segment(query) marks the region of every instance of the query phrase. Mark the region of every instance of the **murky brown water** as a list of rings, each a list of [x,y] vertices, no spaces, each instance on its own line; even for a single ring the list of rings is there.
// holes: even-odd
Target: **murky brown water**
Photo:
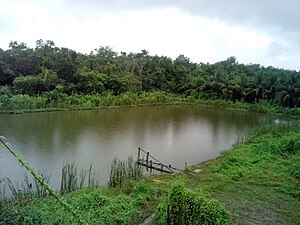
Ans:
[[[136,157],[138,145],[165,163],[183,169],[186,162],[190,165],[217,157],[221,152],[230,148],[235,143],[238,134],[243,134],[245,130],[260,124],[275,122],[277,116],[270,116],[230,111],[221,111],[191,106],[165,106],[161,107],[144,107],[120,109],[106,109],[94,111],[80,111],[22,114],[18,115],[0,115],[0,135],[5,136],[13,148],[18,150],[31,165],[38,170],[46,170],[53,173],[50,184],[59,187],[61,169],[64,161],[76,161],[81,168],[88,168],[89,164],[93,163],[94,167],[101,175],[101,183],[106,183],[108,179],[110,163],[114,157],[125,158],[129,155]],[[26,170],[20,168],[15,159],[0,147],[0,177],[9,177],[14,180],[20,179]]]

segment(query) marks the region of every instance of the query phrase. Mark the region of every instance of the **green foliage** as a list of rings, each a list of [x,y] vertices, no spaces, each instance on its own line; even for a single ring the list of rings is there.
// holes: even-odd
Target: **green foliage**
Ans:
[[[168,209],[169,203],[167,199],[165,199],[157,206],[155,214],[155,221],[157,225],[164,225],[168,224],[168,219],[167,221],[168,213]]]
[[[109,183],[109,187],[116,187],[129,180],[130,179],[134,179],[134,180],[138,179],[143,176],[143,171],[141,166],[130,156],[127,161],[117,160],[119,159],[114,158],[111,164],[110,178]]]
[[[148,92],[150,93],[143,92],[139,93],[127,92],[117,96],[114,95],[110,92],[105,92],[102,94],[82,95],[76,94],[69,96],[62,92],[63,87],[58,86],[53,90],[45,93],[41,96],[17,95],[10,95],[9,89],[5,88],[3,89],[8,91],[3,91],[3,95],[0,91],[0,99],[4,99],[0,104],[0,112],[12,112],[17,113],[21,112],[36,111],[60,110],[71,109],[82,109],[103,108],[119,106],[146,105],[156,105],[161,104],[186,102],[186,100],[178,96],[161,92]]]
[[[229,216],[228,214],[217,200],[212,199],[210,200],[209,200],[202,205],[200,209],[200,219],[201,223],[200,224],[208,225],[215,224],[222,225],[229,224]]]
[[[12,95],[10,90],[8,86],[0,86],[0,109],[3,110],[7,109],[9,108],[11,103],[11,99]]]
[[[210,195],[226,205],[226,208],[230,214],[231,222],[235,224],[246,224],[251,223],[258,224],[262,224],[266,222],[271,224],[286,224],[284,223],[299,224],[299,219],[298,214],[300,190],[299,181],[299,166],[300,154],[298,144],[300,139],[299,132],[299,122],[291,123],[279,123],[258,129],[247,137],[244,142],[235,146],[232,150],[225,153],[216,160],[212,160],[191,168],[190,172],[196,168],[204,170],[201,174],[187,175],[189,180],[188,185],[194,188],[199,187]]]
[[[78,93],[100,93],[104,91],[105,89],[104,85],[108,82],[107,81],[108,77],[104,74],[98,72],[92,71],[90,71],[85,67],[83,68],[78,69],[75,75],[75,79],[77,84],[76,89]]]
[[[77,185],[78,181],[77,182],[78,176],[77,171],[78,169],[74,162],[72,162],[72,163],[64,165],[62,169],[61,189],[60,191],[62,194],[65,193],[73,191],[77,189]]]
[[[46,197],[48,196],[48,192],[46,187],[44,186],[36,179],[33,181],[29,178],[27,174],[24,174],[24,178],[20,185],[17,183],[14,184],[8,177],[6,177],[1,180],[0,179],[0,184],[3,183],[3,192],[1,189],[0,194],[2,198],[3,196],[3,202],[8,201],[12,201],[16,203],[30,200],[34,197]],[[38,173],[39,176],[47,183],[49,183],[51,176],[51,175],[44,171]],[[5,194],[6,190],[5,187],[9,187],[8,188],[11,194],[11,198],[7,199]],[[1,198],[0,201],[1,203]]]
[[[163,201],[157,208],[156,213],[156,223],[161,225],[166,224],[172,224],[176,225],[183,224],[189,224],[193,225],[200,224],[217,224],[221,225],[225,224],[229,224],[229,216],[225,209],[221,205],[217,200],[212,199],[208,200],[201,192],[194,192],[184,188],[183,184],[175,184],[171,189],[168,198]]]
[[[57,73],[51,70],[44,68],[43,67],[41,75],[40,73],[39,76],[42,79],[45,90],[46,91],[50,91],[54,89],[63,82],[60,78],[59,80]]]
[[[0,85],[12,85],[13,81],[15,77],[15,75],[13,71],[9,69],[2,69],[1,64],[0,65]]]
[[[32,96],[42,92],[44,89],[44,84],[42,79],[40,78],[42,77],[32,76],[20,76],[15,79],[13,83],[15,92],[18,94],[27,94]]]
[[[292,164],[290,167],[290,173],[291,177],[295,178],[296,179],[300,180],[300,165],[298,164]]]
[[[94,187],[99,186],[99,182],[97,174],[93,171],[92,167],[92,163],[89,168],[90,169],[84,170],[86,169],[79,169],[75,162],[67,163],[69,162],[65,163],[62,169],[61,186],[60,192],[61,194],[65,194],[74,191],[78,189],[81,189],[85,187]]]
[[[162,196],[162,190],[144,179],[139,181],[131,182],[132,187],[130,192],[123,192],[123,187],[111,189],[103,188],[99,187],[80,190],[66,194],[61,198],[79,212],[81,217],[89,224],[101,225],[112,224],[139,224],[143,217],[142,213],[144,208],[148,207],[151,201],[158,201],[156,200]],[[41,199],[32,198],[30,201],[13,204],[7,203],[3,205],[3,208],[0,208],[0,225],[3,220],[3,224],[78,224],[78,221],[72,219],[70,212],[63,210],[55,204],[55,200],[50,197]],[[129,184],[126,182],[125,186]]]
[[[0,86],[0,96],[4,96],[11,97],[12,95],[12,94],[8,86]]]
[[[62,92],[68,95],[79,94],[91,94],[109,92],[119,95],[129,92],[148,92],[159,91],[188,96],[212,100],[221,99],[233,102],[243,102],[250,103],[249,111],[262,112],[272,111],[276,105],[288,108],[296,108],[300,106],[300,72],[261,66],[257,64],[244,65],[238,63],[236,58],[232,57],[214,64],[194,63],[186,56],[180,55],[174,60],[165,56],[151,56],[146,50],[136,53],[115,52],[111,47],[99,47],[86,56],[69,49],[56,47],[53,41],[37,40],[35,49],[27,47],[25,43],[11,42],[9,50],[0,51],[0,85],[8,85],[18,94],[39,95],[53,90],[58,86],[63,86]]]

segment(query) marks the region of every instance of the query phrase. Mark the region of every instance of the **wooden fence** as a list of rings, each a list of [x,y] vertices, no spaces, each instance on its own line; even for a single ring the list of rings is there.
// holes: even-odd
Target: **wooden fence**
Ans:
[[[138,164],[139,164],[146,167],[147,171],[151,170],[150,171],[150,173],[154,170],[160,171],[162,173],[168,173],[183,172],[183,170],[173,167],[170,165],[166,165],[162,163],[157,159],[151,155],[150,154],[150,153],[143,150],[142,148],[138,147]]]

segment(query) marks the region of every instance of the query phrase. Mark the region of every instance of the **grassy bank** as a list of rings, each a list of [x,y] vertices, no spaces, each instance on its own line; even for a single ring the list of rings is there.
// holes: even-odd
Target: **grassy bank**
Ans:
[[[266,127],[256,131],[248,140],[238,145],[215,160],[211,160],[189,168],[186,172],[174,175],[149,176],[136,181],[127,181],[122,185],[115,188],[89,188],[77,191],[64,195],[62,199],[76,209],[79,216],[90,224],[138,224],[144,219],[153,213],[158,204],[166,197],[171,186],[179,181],[185,185],[188,189],[199,190],[207,197],[217,199],[229,213],[232,224],[300,224],[300,169],[299,165],[300,157],[300,136],[299,123],[291,126],[287,124],[275,127]],[[63,210],[52,197],[46,198],[35,198],[25,201],[13,201],[0,205],[0,224],[78,224],[69,212]],[[202,169],[201,173],[192,173],[196,169]]]
[[[254,136],[245,143],[239,145],[234,149],[216,160],[212,160],[196,166],[190,169],[201,168],[204,172],[198,175],[192,174],[184,176],[188,184],[192,188],[202,188],[206,193],[222,202],[231,215],[232,223],[237,224],[300,224],[300,184],[299,180],[300,176],[300,133],[296,131],[283,132]]]
[[[300,110],[296,109],[289,109],[264,101],[262,101],[251,104],[243,102],[236,102],[214,98],[207,98],[204,96],[188,96],[176,94],[157,91],[158,92],[145,92],[135,93],[129,92],[118,95],[113,95],[109,92],[104,94],[74,95],[69,96],[65,94],[54,93],[45,93],[44,95],[35,97],[26,95],[16,95],[1,97],[0,109],[0,113],[21,113],[36,112],[59,111],[71,110],[94,109],[123,107],[138,106],[160,105],[171,104],[191,104],[200,105],[208,107],[213,107],[219,109],[232,109],[252,112],[265,113],[277,113],[295,115],[300,115]]]

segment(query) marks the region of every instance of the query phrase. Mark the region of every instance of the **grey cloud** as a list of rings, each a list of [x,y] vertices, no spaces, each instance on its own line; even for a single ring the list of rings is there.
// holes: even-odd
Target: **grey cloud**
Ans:
[[[117,13],[121,13],[129,11],[169,8],[176,8],[197,17],[204,17],[213,19],[217,19],[231,25],[246,27],[252,30],[266,34],[270,37],[277,41],[270,45],[265,57],[275,58],[291,58],[291,56],[296,59],[300,59],[300,0],[108,0],[64,0],[69,7],[74,9],[74,12],[78,13],[78,8],[82,16],[86,14],[106,12]],[[291,60],[294,64],[296,60]]]
[[[125,14],[129,11],[134,11],[154,9],[174,8],[197,17],[204,17],[213,19],[217,19],[225,23],[244,27],[267,34],[270,37],[274,37],[275,42],[270,45],[266,57],[270,56],[270,54],[277,55],[289,55],[291,50],[300,52],[300,0],[54,0],[48,1],[28,0],[29,2],[36,3],[43,5],[48,9],[51,17],[59,19],[63,16],[74,16],[78,19],[84,19],[87,17],[107,12],[114,14]],[[0,11],[0,30],[7,33],[10,29],[14,29],[11,21],[5,22],[7,18],[3,18]],[[299,53],[293,52],[294,55],[300,56]]]
[[[195,5],[189,6],[182,4],[182,8],[184,8],[197,15],[205,15],[203,16],[218,18],[224,21],[236,24],[247,25],[255,27],[263,27],[266,29],[272,29],[276,28],[283,31],[287,30],[291,31],[300,30],[300,19],[299,15],[300,5],[300,1],[292,0],[245,0],[247,1],[239,0],[228,0],[224,1],[220,0],[202,0],[198,1],[195,1]]]
[[[67,0],[69,6],[77,5],[83,10],[93,9],[114,11],[131,10],[140,10],[144,9],[174,7],[184,11],[186,11],[196,16],[202,16],[211,18],[215,18],[238,25],[244,25],[256,27],[260,27],[266,29],[276,29],[282,32],[288,31],[289,32],[296,32],[300,31],[300,18],[299,14],[300,8],[300,0],[109,0],[111,1],[103,0],[88,0],[84,1],[80,0]]]

